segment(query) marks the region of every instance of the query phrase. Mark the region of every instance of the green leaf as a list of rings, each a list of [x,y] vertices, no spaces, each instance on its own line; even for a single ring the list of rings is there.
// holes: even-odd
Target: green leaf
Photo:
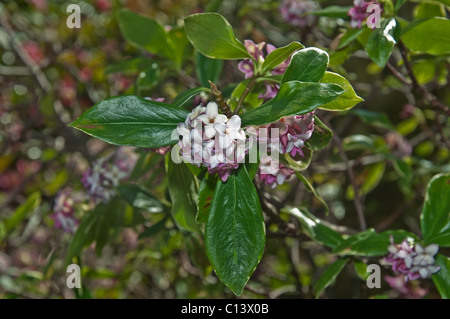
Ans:
[[[231,95],[231,100],[230,98],[229,103],[232,111],[233,110],[234,110],[239,99],[246,89],[251,79],[246,79],[238,84],[234,89]],[[258,92],[256,89],[258,86],[252,90],[246,97],[244,101],[244,106],[248,109],[253,109],[259,106],[263,101],[264,100],[259,98],[261,92]],[[262,82],[261,85],[259,86],[262,86]],[[264,89],[265,91],[265,86]]]
[[[40,192],[34,192],[28,197],[24,203],[23,203],[16,209],[12,215],[4,220],[4,225],[6,232],[8,232],[18,227],[22,221],[40,205],[41,200],[41,196]]]
[[[356,28],[351,28],[353,29],[348,29],[344,35],[340,38],[340,40],[339,44],[337,48],[338,50],[343,48],[352,42],[356,39],[364,32],[365,28],[360,28],[362,29]]]
[[[189,231],[196,232],[200,232],[200,227],[195,220],[197,212],[198,198],[198,183],[195,177],[188,168],[184,162],[177,164],[173,163],[169,155],[166,158],[166,170],[168,175],[169,191],[172,202],[172,214],[176,222],[180,227]]]
[[[289,168],[295,171],[300,172],[306,170],[309,166],[310,165],[313,153],[309,148],[303,148],[302,150],[304,154],[303,156],[298,155],[298,153],[293,159],[290,154],[283,154],[283,157],[280,158],[280,162]]]
[[[171,139],[171,135],[179,122],[184,122],[189,112],[165,103],[147,100],[134,96],[133,95],[115,97],[104,100],[98,103],[84,113],[75,121],[69,125],[92,136],[112,144],[119,145],[127,145],[140,147],[153,148],[174,144],[176,141]]]
[[[306,177],[301,174],[297,172],[295,174],[302,182],[304,184],[308,191],[312,192],[313,194],[316,198],[324,207],[326,211],[327,216],[329,212],[329,208],[328,205],[325,201],[317,192],[311,183]]]
[[[180,107],[185,107],[188,103],[192,101],[193,98],[203,92],[210,92],[210,89],[209,89],[205,87],[197,87],[199,88],[195,88],[189,89],[183,92],[176,97],[172,103],[173,106]]]
[[[356,109],[358,110],[352,110],[351,112],[359,117],[363,122],[371,125],[375,127],[378,127],[390,130],[395,130],[395,128],[392,123],[389,119],[386,113],[374,111],[365,110],[361,109]]]
[[[226,182],[218,181],[205,230],[205,245],[208,258],[216,273],[223,283],[229,287],[236,295],[240,295],[249,278],[254,271],[262,257],[265,243],[265,226],[259,199],[255,188],[243,164],[239,169],[229,176]]]
[[[96,225],[99,218],[105,211],[106,204],[100,203],[95,208],[93,211],[87,213],[82,220],[75,233],[70,243],[66,253],[64,264],[66,265],[72,263],[72,258],[79,255],[81,251],[84,246],[90,244],[95,238]]]
[[[417,20],[430,18],[437,17],[446,17],[446,14],[444,5],[440,4],[428,3],[424,2],[426,3],[419,3],[414,9],[414,18]]]
[[[442,298],[443,299],[450,299],[450,258],[447,257],[441,254],[437,254],[435,258],[436,262],[434,263],[440,267],[440,271],[432,275],[432,279]]]
[[[148,190],[138,185],[132,184],[120,184],[117,189],[120,196],[124,199],[132,206],[139,209],[152,213],[163,213],[163,206],[160,201],[155,198]]]
[[[340,6],[332,5],[320,10],[314,11],[312,11],[309,13],[318,16],[331,17],[338,18],[347,19],[349,18],[348,11],[353,7],[351,6]]]
[[[171,53],[166,38],[166,33],[163,26],[161,25],[155,20],[137,14],[127,9],[123,9],[119,11],[119,25],[122,33],[127,41],[154,54],[170,57]]]
[[[144,231],[143,232],[139,234],[138,239],[142,239],[150,237],[158,233],[163,230],[168,219],[168,217],[166,216],[160,221],[150,227],[144,227]]]
[[[385,162],[380,162],[369,165],[367,165],[361,173],[357,177],[357,182],[359,186],[360,184],[359,190],[359,194],[362,196],[367,194],[373,190],[380,182],[384,174],[386,165]],[[353,187],[349,186],[347,188],[346,195],[347,199],[352,200],[354,197],[354,191]]]
[[[400,28],[398,24],[394,18],[389,18],[382,21],[380,28],[376,28],[370,36],[365,46],[365,50],[366,50],[369,56],[380,68],[384,68],[389,58],[396,43],[397,36]]]
[[[185,18],[185,28],[186,34],[193,46],[201,53],[206,56],[211,58],[228,60],[237,59],[253,58],[247,51],[245,47],[234,35],[232,27],[224,17],[217,13],[200,13],[191,15]]]
[[[434,55],[450,54],[450,20],[445,18],[436,17],[434,18],[421,21],[414,21],[410,27],[407,26],[405,31],[401,37],[402,40],[408,48],[417,53],[428,53]]]
[[[354,268],[356,273],[360,279],[366,281],[370,274],[371,273],[367,272],[367,264],[357,259],[354,259],[353,264],[354,262]]]
[[[349,259],[347,258],[340,258],[325,269],[321,276],[314,285],[315,297],[318,298],[321,293],[331,284],[333,283],[336,278],[344,268],[347,263],[348,263]]]
[[[340,245],[343,240],[342,236],[337,232],[331,228],[323,221],[317,218],[313,215],[305,208],[300,209],[296,208],[283,208],[282,211],[291,215],[299,219],[301,223],[303,229],[309,237],[318,242],[330,248],[335,248]]]
[[[262,66],[262,71],[271,70],[286,60],[296,51],[305,47],[301,43],[297,42],[291,42],[290,44],[283,47],[278,48],[271,52],[265,59]]]
[[[198,205],[198,209],[196,217],[196,223],[206,223],[208,218],[208,214],[211,208],[212,201],[214,196],[214,192],[217,182],[217,177],[214,175],[210,175],[206,176],[200,185],[199,192]]]
[[[340,255],[354,255],[370,257],[377,256],[382,256],[388,253],[387,249],[390,244],[390,236],[393,235],[395,244],[407,238],[419,239],[416,235],[403,230],[391,230],[380,233],[376,233],[373,228],[351,236],[346,239],[333,249],[332,253]]]
[[[295,114],[300,115],[310,112],[319,106],[323,105],[331,101],[344,92],[340,86],[335,84],[313,83],[294,81],[281,84],[280,89],[276,97],[255,109],[249,111],[241,115],[242,126],[257,125],[261,125],[271,123],[276,121],[282,117]]]
[[[450,246],[450,199],[450,173],[445,173],[436,175],[433,177],[428,185],[427,191],[421,215],[421,230],[426,244],[435,243],[441,246],[448,247]]]
[[[217,83],[223,68],[223,60],[213,59],[206,57],[200,53],[197,53],[196,58],[196,70],[199,81],[202,86],[207,87],[209,86],[209,81],[214,82],[212,83]]]
[[[314,47],[303,49],[297,52],[293,55],[290,63],[283,76],[281,84],[283,83],[295,80],[305,82],[318,82],[323,76],[328,66],[329,60],[328,54],[324,51]]]
[[[177,27],[179,28],[173,28],[169,31],[168,31],[166,36],[168,44],[170,48],[170,53],[169,57],[175,64],[175,69],[180,70],[182,64],[186,57],[187,57],[188,49],[192,48],[183,28]]]
[[[108,65],[105,69],[105,74],[111,74],[119,72],[126,73],[134,73],[143,69],[151,67],[154,62],[153,60],[143,57],[137,57],[135,58],[127,59],[116,62]]]
[[[138,79],[138,86],[139,90],[149,90],[156,86],[158,83],[160,75],[160,72],[157,64],[153,63],[150,67],[140,73]]]
[[[436,74],[436,70],[438,66],[436,62],[435,61],[430,59],[431,60],[423,60],[415,62],[412,68],[413,68],[413,72],[415,75],[418,83],[422,85],[432,81],[433,80],[434,80]]]
[[[320,82],[323,83],[332,83],[337,84],[345,90],[343,94],[342,94],[335,99],[328,103],[319,107],[320,109],[324,109],[330,111],[342,111],[350,109],[360,102],[365,101],[356,94],[353,88],[349,82],[345,78],[338,74],[331,72],[326,72]]]
[[[314,130],[310,138],[305,143],[306,146],[313,151],[321,150],[327,146],[330,142],[332,140],[333,134],[331,130],[316,116],[314,116]]]

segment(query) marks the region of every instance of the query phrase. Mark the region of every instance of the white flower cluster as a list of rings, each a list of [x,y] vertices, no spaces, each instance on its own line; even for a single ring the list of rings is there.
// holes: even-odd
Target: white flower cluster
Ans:
[[[190,113],[184,123],[179,123],[177,128],[172,135],[172,139],[179,140],[180,151],[182,156],[185,161],[199,166],[207,167],[210,174],[218,174],[223,181],[226,181],[231,171],[239,166],[239,163],[243,162],[249,147],[246,144],[246,136],[244,131],[241,127],[241,120],[239,116],[235,115],[228,119],[227,116],[218,113],[218,105],[214,102],[209,102],[206,107],[199,105]]]

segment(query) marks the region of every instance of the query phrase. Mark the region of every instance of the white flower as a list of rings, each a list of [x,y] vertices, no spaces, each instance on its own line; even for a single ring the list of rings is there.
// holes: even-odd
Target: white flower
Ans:
[[[241,124],[241,120],[238,115],[234,115],[226,123],[219,123],[214,125],[215,130],[219,133],[219,146],[223,149],[228,149],[232,145],[235,140],[245,140],[245,134],[240,128]]]
[[[201,104],[192,110],[188,117],[191,121],[195,119],[199,116],[204,112],[205,112],[206,108],[204,107]]]
[[[424,266],[433,265],[435,260],[434,261],[434,256],[437,252],[439,248],[440,247],[436,244],[431,244],[428,246],[424,248],[419,244],[416,244],[415,248],[415,252],[416,254],[413,260],[413,265],[416,266]]]
[[[440,270],[440,266],[434,265],[429,265],[427,266],[415,266],[411,268],[411,272],[413,273],[418,272],[423,279],[428,278],[426,277],[431,277],[431,275],[439,271]]]
[[[286,153],[290,153],[294,147],[294,146],[298,148],[303,148],[304,144],[304,140],[302,139],[301,135],[295,135],[295,136],[288,133],[287,137],[288,139],[288,143],[286,149]],[[282,150],[282,147],[281,148]]]
[[[214,137],[216,132],[215,128],[215,124],[221,123],[225,123],[227,121],[227,117],[226,116],[222,114],[218,114],[218,105],[214,102],[209,102],[206,107],[206,114],[204,114],[200,115],[196,118],[200,120],[205,124],[205,131],[204,133],[207,138],[212,138]]]
[[[186,145],[191,143],[191,133],[184,123],[179,123],[177,127],[177,130],[178,134],[182,136],[182,141],[183,145]]]

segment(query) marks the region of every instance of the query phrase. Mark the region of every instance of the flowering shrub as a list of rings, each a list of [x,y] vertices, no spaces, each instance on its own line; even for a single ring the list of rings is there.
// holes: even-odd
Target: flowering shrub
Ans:
[[[0,297],[157,298],[277,297],[449,298],[450,197],[448,102],[448,5],[441,1],[421,3],[410,1],[356,1],[345,6],[314,1],[287,0],[243,3],[231,0],[191,3],[179,7],[176,3],[120,1],[82,1],[82,28],[70,31],[61,21],[61,4],[31,0],[23,4],[11,1],[1,5],[0,55],[5,65],[0,68],[0,124],[2,128],[0,166],[0,248]],[[74,263],[83,267],[82,290],[65,290],[65,266]],[[370,289],[369,264],[382,264],[382,286]],[[368,6],[380,6],[380,22],[372,29],[373,18]],[[14,74],[14,81],[4,81],[5,74]],[[24,8],[34,14],[21,15]]]

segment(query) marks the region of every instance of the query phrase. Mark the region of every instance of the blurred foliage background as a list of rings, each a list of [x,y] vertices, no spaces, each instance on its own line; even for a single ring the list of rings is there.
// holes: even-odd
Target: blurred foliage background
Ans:
[[[349,27],[349,16],[327,17],[307,14],[308,20],[303,27],[291,25],[279,14],[280,1],[194,0],[163,0],[159,1],[117,0],[71,1],[3,1],[0,8],[0,220],[9,222],[0,223],[0,298],[232,298],[236,297],[215,277],[204,252],[203,239],[198,235],[182,231],[163,214],[140,210],[124,202],[103,208],[111,215],[120,204],[127,218],[121,223],[100,226],[106,239],[100,249],[93,244],[83,252],[81,260],[83,285],[82,293],[67,288],[64,259],[74,234],[54,227],[53,211],[58,191],[70,189],[74,200],[80,203],[75,212],[76,219],[81,220],[94,210],[93,203],[86,199],[81,181],[82,175],[97,158],[117,153],[118,148],[88,137],[66,126],[101,99],[121,94],[132,94],[171,101],[184,90],[199,86],[193,48],[186,42],[182,56],[182,67],[177,70],[171,62],[137,48],[125,41],[118,24],[117,11],[123,7],[153,18],[170,28],[182,27],[184,17],[195,12],[215,11],[224,15],[233,27],[238,38],[282,46],[294,41],[326,50],[331,58],[329,69],[345,76],[364,100],[351,111],[336,113],[316,111],[333,129],[335,137],[328,147],[314,155],[311,165],[305,173],[329,205],[331,214],[326,215],[320,203],[297,181],[285,184],[274,192],[278,201],[288,206],[306,206],[314,215],[352,231],[360,229],[348,167],[353,170],[367,226],[377,230],[404,229],[420,235],[419,219],[427,183],[435,173],[450,171],[450,132],[447,115],[426,101],[390,69],[393,64],[399,71],[402,67],[400,50],[395,49],[390,60],[391,66],[381,69],[368,58],[361,40],[340,48],[339,39]],[[335,256],[303,235],[286,236],[274,225],[269,225],[264,256],[241,297],[248,298],[309,298],[314,296],[312,286],[325,266],[335,260]],[[392,288],[384,280],[380,289],[369,289],[355,271],[361,264],[353,261],[324,293],[327,298],[440,297],[430,280],[414,284],[415,293],[407,295]],[[148,188],[157,199],[167,200],[167,179],[164,169],[164,156],[147,150],[119,148],[131,165],[138,161],[132,178]],[[447,106],[450,101],[448,55],[434,56],[426,54],[413,55],[411,65],[418,82]],[[448,8],[439,2],[421,3],[408,0],[397,13],[404,21],[433,16],[448,16]],[[244,75],[237,70],[237,61],[225,61],[217,85],[226,92],[228,86],[242,81]],[[68,29],[66,6],[71,3],[79,4],[82,12],[81,29]],[[351,0],[314,1],[309,11],[334,5],[350,7]],[[295,229],[301,228],[297,220],[288,220]],[[363,262],[379,263],[377,258]],[[393,275],[385,268],[382,275]],[[159,228],[148,229],[162,221]],[[147,235],[137,239],[146,229]]]

